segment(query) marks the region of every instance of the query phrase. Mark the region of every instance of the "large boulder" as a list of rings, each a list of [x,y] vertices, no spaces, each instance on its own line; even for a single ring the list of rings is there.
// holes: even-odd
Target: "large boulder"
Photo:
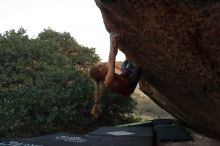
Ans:
[[[137,65],[143,68],[143,74],[140,83],[141,90],[152,98],[156,103],[176,117],[200,132],[216,138],[220,138],[220,1],[216,0],[127,0],[96,0],[96,4],[100,8],[106,28],[109,32],[116,32],[120,33],[120,42],[119,46],[121,51],[125,53],[128,58]]]

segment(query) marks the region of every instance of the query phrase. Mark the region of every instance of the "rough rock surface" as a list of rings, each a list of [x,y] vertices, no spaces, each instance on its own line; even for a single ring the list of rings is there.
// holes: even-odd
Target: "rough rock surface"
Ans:
[[[220,139],[220,1],[216,0],[127,0],[96,0],[96,4],[100,8],[106,28],[110,32],[115,32],[120,33],[120,42],[119,46],[121,51],[125,53],[128,58],[137,65],[143,68],[143,74],[140,82],[140,86],[143,92],[150,96],[155,102],[176,117],[196,130],[207,135]]]

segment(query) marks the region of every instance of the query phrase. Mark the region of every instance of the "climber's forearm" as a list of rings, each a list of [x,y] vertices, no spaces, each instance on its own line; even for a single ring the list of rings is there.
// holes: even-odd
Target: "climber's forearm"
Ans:
[[[107,86],[111,83],[114,77],[115,69],[115,60],[117,52],[115,51],[118,51],[113,48],[111,48],[110,51],[108,63],[108,70],[107,74],[105,78],[104,85]]]
[[[108,70],[107,74],[105,78],[104,85],[107,86],[111,83],[114,77],[115,69],[115,61],[118,50],[118,46],[119,36],[117,33],[110,33],[110,49],[108,63]]]

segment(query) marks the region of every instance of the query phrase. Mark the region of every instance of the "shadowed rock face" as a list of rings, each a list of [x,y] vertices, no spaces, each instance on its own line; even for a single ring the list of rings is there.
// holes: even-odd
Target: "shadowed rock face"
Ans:
[[[151,97],[156,103],[178,118],[192,127],[196,130],[213,137],[220,138],[220,1],[210,0],[183,0],[182,2],[177,0],[96,0],[96,4],[100,8],[106,28],[110,32],[119,32],[121,37],[119,46],[121,51],[125,53],[128,59],[143,68],[143,74],[140,83],[141,90]]]

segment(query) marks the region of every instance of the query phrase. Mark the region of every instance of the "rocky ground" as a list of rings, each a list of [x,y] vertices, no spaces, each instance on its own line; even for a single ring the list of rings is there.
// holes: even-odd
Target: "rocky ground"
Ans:
[[[133,93],[133,98],[137,101],[137,105],[135,110],[134,111],[134,115],[141,118],[142,121],[156,119],[162,118],[166,118],[170,119],[171,118],[175,118],[172,116],[164,110],[162,109],[158,106],[148,97],[142,94],[135,93],[134,95]]]

